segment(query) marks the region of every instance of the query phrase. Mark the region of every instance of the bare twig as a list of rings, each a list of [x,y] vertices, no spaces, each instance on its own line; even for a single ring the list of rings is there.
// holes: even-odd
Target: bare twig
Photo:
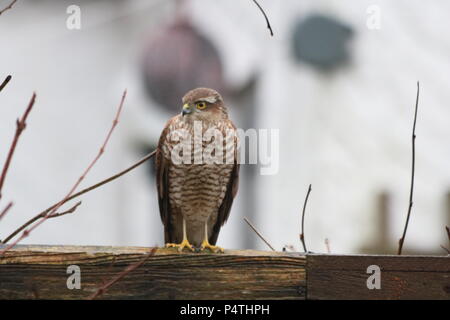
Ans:
[[[54,218],[58,217],[75,212],[79,205],[81,205],[82,202],[80,201],[73,206],[67,210],[62,212],[58,213],[49,214],[47,218]]]
[[[449,245],[450,243],[450,228],[447,226],[445,227],[447,235],[449,240]],[[448,254],[450,254],[450,250],[444,246],[442,245],[440,245],[443,250],[444,248],[445,252],[446,250]]]
[[[0,221],[3,218],[13,205],[12,201],[11,203],[10,201],[7,206],[1,211],[0,216]]]
[[[103,180],[80,191],[74,194],[67,198],[66,202],[74,199],[82,195],[100,187],[101,186],[110,182],[124,175],[129,172],[138,167],[150,159],[156,154],[156,149],[154,151],[148,154],[140,160],[131,166],[124,170],[108,178]],[[38,214],[26,222],[20,227],[18,228],[9,235],[5,239],[2,243],[6,243],[16,236],[20,232],[28,226],[37,220],[44,217],[53,209],[59,204],[57,203],[43,211]]]
[[[331,252],[329,239],[327,238],[326,237],[324,241],[325,243],[326,249],[328,254],[332,253]]]
[[[0,11],[0,15],[1,15],[8,10],[12,8],[12,7],[17,1],[18,0],[13,0],[8,6],[1,10]]]
[[[142,260],[128,266],[125,270],[118,274],[109,281],[102,286],[93,294],[87,299],[92,300],[93,300],[104,294],[110,287],[119,281],[131,272],[143,265],[150,257],[154,256],[158,248],[154,247],[149,253],[145,255],[145,256]]]
[[[12,77],[11,75],[8,75],[5,79],[0,85],[0,93],[4,88],[7,84],[8,84]]]
[[[263,9],[260,5],[256,0],[253,0],[253,1],[258,7],[264,16],[265,19],[267,24],[267,28],[268,28],[272,37],[274,34],[268,18],[268,17]]]
[[[276,251],[270,244],[262,235],[252,224],[245,216],[244,219],[244,220],[252,229],[265,243],[272,251]]]
[[[118,123],[121,113],[126,95],[127,91],[125,89],[115,117],[112,125],[98,153],[92,162],[88,166],[70,190],[68,194],[53,208],[38,221],[29,228],[23,231],[21,236],[15,241],[0,252],[0,257],[8,250],[15,246],[19,242],[23,239],[27,237],[33,230],[39,226],[56,212],[72,195],[98,160],[102,155],[107,145],[114,130]]]
[[[447,226],[445,227],[449,241],[450,244],[450,228]]]
[[[305,199],[302,212],[301,229],[300,239],[302,243],[304,251],[305,252],[307,252],[306,244],[305,243],[304,224],[305,212],[308,199],[312,189],[310,183]]]
[[[409,202],[409,206],[405,225],[402,236],[399,240],[398,255],[401,255],[403,246],[410,218],[410,216],[413,204],[414,177],[415,173],[415,144],[416,136],[415,132],[418,108],[419,95],[420,89],[419,82],[417,82],[417,88],[416,101],[414,119],[412,133],[412,161],[411,178],[411,182]]]
[[[21,118],[17,120],[16,125],[16,131],[12,142],[5,162],[2,171],[0,175],[0,200],[2,196],[2,190],[10,164],[18,142],[20,136],[23,131],[26,127],[26,121],[29,114],[32,109],[35,102],[36,95],[37,94],[33,93],[32,97],[24,113]]]
[[[48,219],[53,218],[59,217],[68,214],[75,212],[79,205],[83,202],[79,201],[73,206],[67,210],[59,213],[55,213],[47,216]],[[8,205],[3,211],[0,215],[0,221],[2,218],[10,208],[11,207],[13,203],[12,202],[8,204]],[[39,217],[30,222],[25,226],[20,230],[22,230],[27,226],[38,219],[39,218],[43,218],[46,216],[44,215],[40,215]],[[0,244],[6,244],[6,241],[4,242],[3,243],[0,239]]]

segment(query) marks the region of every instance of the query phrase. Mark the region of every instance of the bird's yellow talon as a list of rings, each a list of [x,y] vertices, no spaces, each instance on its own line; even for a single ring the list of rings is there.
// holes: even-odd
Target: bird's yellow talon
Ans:
[[[224,249],[218,246],[211,245],[207,240],[204,240],[201,245],[200,247],[200,251],[204,251],[205,249],[209,249],[211,252],[216,253],[221,252],[219,253],[224,253]]]
[[[188,248],[189,250],[193,252],[194,250],[193,246],[187,241],[189,240],[183,240],[180,244],[172,243],[167,243],[166,246],[168,248],[177,248],[179,252],[182,252],[184,248]]]

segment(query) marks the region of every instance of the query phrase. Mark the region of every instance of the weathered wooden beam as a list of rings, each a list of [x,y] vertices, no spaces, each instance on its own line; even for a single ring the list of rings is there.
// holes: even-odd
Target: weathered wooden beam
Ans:
[[[306,263],[305,257],[298,254],[292,254],[245,250],[238,251],[226,250],[225,254],[191,253],[179,253],[173,249],[161,248],[139,268],[131,272],[108,289],[100,298],[107,299],[305,299],[306,289],[305,267]],[[7,252],[0,260],[0,299],[86,299],[100,287],[131,264],[141,261],[150,250],[149,248],[130,247],[62,246],[19,246]],[[68,289],[66,283],[69,276],[66,269],[71,265],[80,266],[81,276],[81,289]]]
[[[100,298],[105,299],[450,299],[450,256],[340,255],[307,254],[242,250],[226,250],[224,254],[192,253],[179,253],[173,249],[161,248],[141,266],[110,287]],[[62,246],[17,246],[0,259],[0,299],[86,299],[105,283],[115,277],[129,266],[142,260],[150,252],[151,248],[133,247]],[[72,265],[79,266],[81,273],[81,289],[70,289],[66,286],[69,275],[66,269]],[[368,288],[368,280],[379,266],[380,288]]]
[[[450,299],[450,256],[408,256],[386,255],[318,255],[312,254],[307,256],[307,299],[366,299],[370,300],[383,299]],[[367,281],[377,268],[379,268],[380,288],[368,288]]]

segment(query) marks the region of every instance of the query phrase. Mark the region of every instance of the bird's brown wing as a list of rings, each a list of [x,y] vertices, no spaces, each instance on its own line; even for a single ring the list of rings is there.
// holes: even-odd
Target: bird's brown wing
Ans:
[[[227,187],[226,193],[218,211],[218,215],[217,220],[212,230],[209,240],[210,244],[215,245],[221,228],[227,220],[229,216],[234,198],[237,194],[239,183],[239,170],[240,166],[238,162],[238,146],[237,137],[235,137],[234,149],[235,151],[235,160],[233,168],[231,172]],[[234,125],[230,121],[230,125],[235,129]]]
[[[221,205],[219,208],[217,220],[214,226],[211,234],[209,240],[210,244],[215,245],[220,231],[220,229],[227,220],[229,216],[234,198],[236,194],[238,189],[239,177],[239,164],[235,163],[228,184],[226,193]]]
[[[170,219],[171,211],[169,200],[169,174],[168,174],[170,163],[168,159],[164,155],[163,150],[163,146],[166,136],[169,132],[169,127],[171,123],[174,119],[173,118],[168,121],[160,137],[156,153],[156,178],[159,208],[160,212],[160,215],[164,228],[165,243],[173,242],[173,232]]]

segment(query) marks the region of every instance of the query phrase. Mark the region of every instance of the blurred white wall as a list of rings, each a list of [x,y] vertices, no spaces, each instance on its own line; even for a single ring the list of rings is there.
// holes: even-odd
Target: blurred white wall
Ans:
[[[259,128],[280,129],[281,140],[279,174],[271,176],[257,176],[257,208],[254,223],[277,249],[289,243],[299,249],[299,216],[308,184],[313,184],[306,220],[307,243],[311,251],[325,251],[324,239],[329,238],[332,252],[355,252],[375,239],[375,195],[383,189],[393,193],[392,239],[395,243],[401,234],[408,203],[411,164],[410,139],[417,79],[422,83],[417,135],[415,202],[405,247],[433,250],[445,241],[443,230],[446,220],[442,198],[450,186],[449,109],[450,92],[446,89],[450,76],[450,41],[445,31],[450,27],[446,14],[450,4],[437,0],[428,6],[419,1],[282,1],[259,0],[270,18],[276,36],[270,37],[262,16],[251,1],[197,0],[191,3],[189,14],[193,24],[213,41],[222,54],[227,82],[236,87],[245,83],[254,73],[258,73],[256,122]],[[2,162],[15,128],[15,118],[22,113],[34,89],[39,97],[14,158],[4,191],[3,204],[12,199],[15,207],[0,223],[0,238],[42,209],[62,198],[97,152],[111,123],[123,89],[128,87],[128,95],[122,119],[105,154],[82,185],[88,185],[121,170],[140,158],[139,142],[156,140],[168,116],[153,108],[142,87],[138,60],[148,37],[171,19],[175,2],[163,0],[81,1],[82,30],[66,29],[67,9],[72,1],[20,1],[9,11],[0,17],[0,80],[10,73],[14,78],[0,95],[0,155]],[[164,243],[153,183],[142,167],[123,178],[83,197],[83,204],[74,214],[45,222],[23,243],[123,245],[151,245]],[[292,29],[297,20],[313,12],[328,14],[346,22],[354,29],[351,64],[327,75],[293,59],[291,48]],[[220,246],[241,248],[241,232],[252,232],[243,227],[245,181],[231,215],[219,238]],[[368,30],[366,9],[371,5],[380,6],[381,29]],[[231,112],[238,126],[241,121],[238,112]],[[258,240],[258,248],[265,248]]]
[[[329,238],[332,252],[352,252],[376,240],[376,194],[385,189],[393,195],[391,237],[395,248],[403,230],[408,204],[411,166],[411,133],[416,92],[416,81],[421,80],[421,94],[417,132],[416,177],[414,207],[405,246],[440,252],[439,243],[446,243],[444,225],[449,221],[444,209],[444,197],[449,188],[450,178],[449,160],[450,116],[446,95],[450,77],[449,40],[447,31],[450,26],[447,17],[449,4],[442,1],[435,1],[429,7],[418,1],[287,1],[275,8],[269,8],[277,37],[276,45],[267,45],[265,80],[261,88],[260,103],[268,110],[260,123],[262,127],[281,127],[282,152],[279,175],[261,178],[260,193],[272,196],[261,196],[261,206],[266,212],[262,224],[268,237],[278,248],[285,243],[298,244],[298,220],[308,183],[314,184],[309,202],[306,221],[307,241],[311,251],[325,251],[324,239]],[[309,11],[322,12],[336,17],[350,24],[356,32],[353,43],[353,60],[350,66],[326,77],[305,65],[293,65],[289,45],[293,20]],[[370,30],[366,27],[367,7],[377,4],[381,14],[381,30]],[[275,104],[281,112],[273,112]]]

